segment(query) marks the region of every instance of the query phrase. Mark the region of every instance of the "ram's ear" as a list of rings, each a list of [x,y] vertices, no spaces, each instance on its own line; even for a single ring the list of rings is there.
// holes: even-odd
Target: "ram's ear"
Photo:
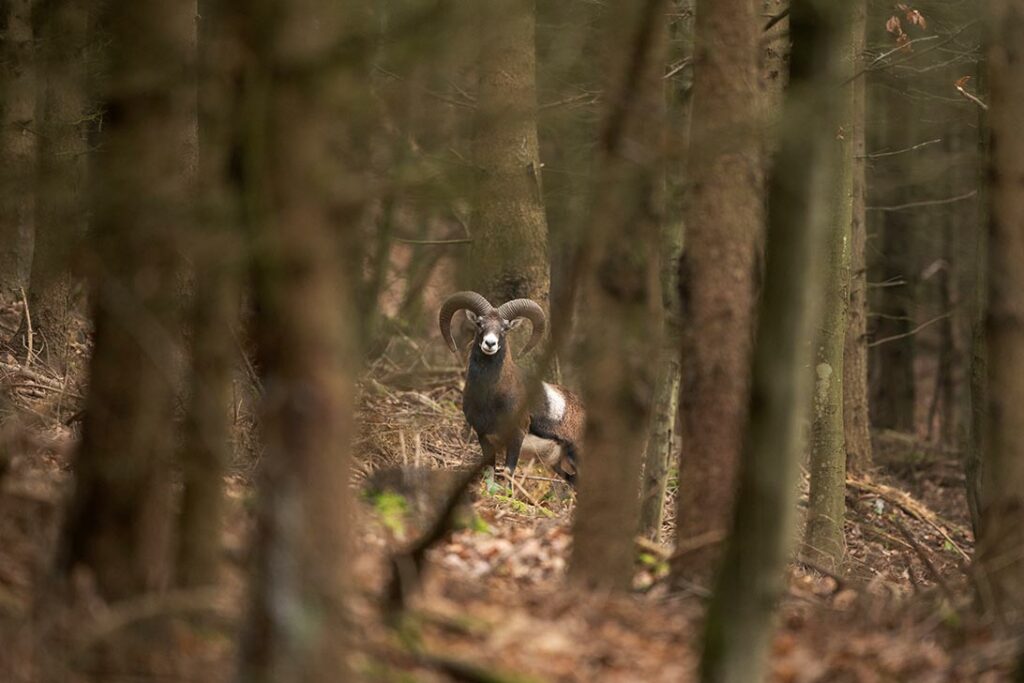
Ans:
[[[480,316],[469,310],[465,311],[467,318],[470,322],[475,324],[478,320]]]
[[[518,318],[511,320],[508,324],[508,330],[514,329],[520,325],[523,322],[524,318]]]

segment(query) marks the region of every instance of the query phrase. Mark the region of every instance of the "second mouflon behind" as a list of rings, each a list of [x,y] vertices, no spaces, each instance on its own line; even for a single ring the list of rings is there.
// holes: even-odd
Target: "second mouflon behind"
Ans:
[[[581,401],[576,395],[559,385],[543,382],[528,410],[518,417],[522,405],[529,397],[524,371],[516,365],[507,341],[507,332],[528,318],[532,325],[532,335],[522,354],[528,353],[542,339],[546,325],[546,318],[542,308],[534,301],[527,299],[511,300],[496,308],[477,292],[465,291],[449,295],[439,310],[439,328],[451,351],[458,353],[458,349],[451,330],[452,318],[457,311],[465,309],[468,320],[476,327],[468,362],[463,399],[463,411],[468,423],[476,433],[486,462],[493,465],[498,451],[505,451],[505,466],[510,475],[514,472],[523,446],[535,452],[556,472],[570,483],[574,483],[579,466],[580,448],[585,426],[585,412]]]

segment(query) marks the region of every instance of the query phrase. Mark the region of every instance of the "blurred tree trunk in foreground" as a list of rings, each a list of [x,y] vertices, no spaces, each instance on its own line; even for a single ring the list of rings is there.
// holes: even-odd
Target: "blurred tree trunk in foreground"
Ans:
[[[645,447],[641,493],[640,534],[652,540],[659,540],[663,521],[665,496],[670,469],[673,462],[675,437],[678,429],[678,406],[681,376],[679,349],[682,322],[679,309],[678,264],[683,248],[683,224],[668,213],[667,198],[661,197],[660,202],[660,241],[658,253],[659,260],[662,319],[662,343],[657,360],[656,381],[652,403],[652,414]],[[649,86],[651,102],[640,105],[673,121],[670,128],[677,133],[686,130],[687,111],[672,111],[670,118],[664,85],[658,83]],[[659,41],[650,73],[651,78],[663,82],[663,76],[655,70],[655,65],[660,67],[668,62],[669,32],[667,27],[658,31]],[[646,124],[652,133],[660,134],[659,143],[667,149],[668,120]],[[663,194],[667,194],[664,162],[659,171]]]
[[[372,31],[362,3],[341,4],[328,0],[262,0],[255,4],[239,0],[231,5],[232,20],[241,23],[246,52],[254,61],[246,66],[244,120],[238,123],[244,134],[244,220],[252,236],[256,342],[264,389],[260,422],[265,449],[261,464],[249,615],[242,646],[239,680],[255,683],[347,680],[346,596],[349,582],[350,469],[356,353],[355,306],[349,284],[356,280],[340,269],[339,246],[356,241],[366,185],[353,167],[352,145],[369,132],[360,125],[369,107],[365,70]]]
[[[793,43],[777,160],[770,184],[765,280],[753,361],[749,419],[744,432],[736,510],[727,547],[707,616],[704,647],[700,667],[702,681],[740,683],[764,680],[763,669],[775,604],[781,593],[792,540],[798,467],[801,451],[800,425],[806,413],[808,381],[806,376],[817,319],[817,272],[821,258],[820,249],[832,218],[829,198],[833,187],[836,120],[833,111],[836,90],[840,86],[839,49],[843,5],[840,0],[794,0],[791,6],[790,29]]]
[[[841,77],[844,82],[836,98],[838,110],[835,161],[837,167],[828,196],[830,222],[822,255],[824,267],[821,276],[821,324],[816,342],[811,424],[810,489],[804,552],[808,559],[828,569],[840,570],[845,554],[844,520],[845,514],[846,450],[843,401],[844,359],[850,286],[850,238],[854,196],[854,145],[856,121],[854,82],[864,82],[861,77],[848,81],[855,76],[863,33],[863,22],[854,21],[854,15],[863,16],[863,2],[852,3],[845,19],[841,45],[842,61]]]
[[[6,25],[0,52],[0,94],[3,116],[0,133],[0,299],[10,300],[28,281],[34,232],[33,188],[37,141],[34,121],[35,115],[36,89],[32,24],[31,20],[32,0],[7,0],[6,5]]]
[[[764,210],[758,83],[761,28],[760,3],[753,0],[698,0],[696,9],[694,82],[688,169],[690,188],[684,212],[686,243],[680,271],[680,294],[684,327],[682,337],[682,448],[679,464],[679,492],[676,524],[678,544],[723,533],[729,525],[746,410],[749,379],[756,262]],[[713,544],[704,544],[704,549],[682,557],[681,567],[706,577],[718,555]]]
[[[595,269],[584,274],[587,289],[579,350],[583,368],[583,392],[589,415],[580,475],[570,576],[582,584],[622,590],[630,589],[640,502],[637,493],[656,365],[649,361],[657,355],[660,333],[651,327],[660,303],[657,272],[662,174],[658,173],[663,146],[660,136],[651,134],[650,126],[658,127],[644,107],[663,89],[665,0],[649,0],[636,6],[624,1],[610,4],[607,19],[608,51],[607,113],[601,135],[589,241]]]
[[[531,298],[547,310],[550,283],[546,219],[543,206],[537,123],[534,2],[530,0],[494,0],[479,5],[481,16],[479,75],[476,124],[472,158],[476,174],[473,211],[470,223],[473,241],[470,250],[471,286],[496,305],[515,298]]]
[[[195,286],[190,298],[190,371],[183,440],[180,453],[183,481],[178,530],[177,582],[182,586],[214,585],[221,556],[221,535],[223,475],[231,456],[231,425],[229,409],[232,398],[232,376],[236,355],[232,334],[238,320],[242,263],[238,226],[237,185],[232,185],[230,164],[236,141],[233,134],[234,80],[238,78],[237,55],[219,6],[207,2],[201,7],[198,40],[200,75],[198,90],[198,205],[195,225],[190,234],[189,251]]]
[[[193,218],[191,203],[194,186],[195,109],[195,6],[173,0],[150,0],[136,3],[111,3],[104,6],[98,22],[107,29],[105,103],[106,116],[94,162],[93,208],[95,223],[93,238],[97,259],[93,296],[95,339],[81,445],[75,463],[75,488],[64,528],[64,569],[83,565],[94,572],[103,595],[114,599],[139,594],[162,583],[167,567],[170,482],[169,461],[174,441],[174,361],[177,350],[180,234]]]
[[[983,606],[1017,634],[1024,625],[1024,270],[1020,269],[1024,259],[1024,141],[1018,128],[1024,119],[1024,3],[1019,0],[989,0],[989,41],[987,61],[990,102],[989,119],[991,132],[989,170],[990,188],[988,309],[986,323],[988,357],[997,361],[989,365],[987,435],[981,503],[981,532],[978,542],[978,585]]]
[[[90,3],[83,0],[42,0],[37,8],[39,56],[37,122],[40,131],[38,151],[39,158],[36,203],[36,229],[30,281],[29,299],[36,349],[55,371],[63,372],[68,360],[68,343],[75,332],[72,317],[80,305],[72,259],[85,235],[88,219],[86,187],[88,158],[87,132],[91,110],[88,93],[90,55],[95,52],[89,48]]]
[[[873,460],[870,427],[867,332],[868,303],[867,298],[867,269],[866,248],[867,244],[866,195],[866,158],[865,129],[867,74],[861,74],[852,81],[848,87],[852,88],[850,123],[846,133],[850,136],[852,211],[849,242],[849,305],[843,364],[843,419],[847,468],[852,471],[863,472],[870,468]],[[855,73],[863,68],[866,37],[867,2],[858,0],[852,10],[853,45],[851,49],[855,63]]]

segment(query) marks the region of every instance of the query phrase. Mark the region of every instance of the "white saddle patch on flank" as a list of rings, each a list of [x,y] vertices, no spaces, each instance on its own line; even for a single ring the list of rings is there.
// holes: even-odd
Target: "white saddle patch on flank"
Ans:
[[[556,422],[560,421],[564,417],[566,406],[566,401],[564,395],[556,388],[545,382],[543,386],[547,398],[548,408],[548,418]]]

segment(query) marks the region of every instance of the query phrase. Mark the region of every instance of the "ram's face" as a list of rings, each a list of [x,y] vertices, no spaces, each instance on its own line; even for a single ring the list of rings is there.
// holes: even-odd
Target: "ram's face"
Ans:
[[[485,315],[477,315],[467,310],[467,318],[476,325],[476,333],[474,343],[478,345],[481,351],[487,355],[493,355],[497,353],[505,342],[507,332],[521,324],[521,318],[512,321],[504,320],[495,310]]]

